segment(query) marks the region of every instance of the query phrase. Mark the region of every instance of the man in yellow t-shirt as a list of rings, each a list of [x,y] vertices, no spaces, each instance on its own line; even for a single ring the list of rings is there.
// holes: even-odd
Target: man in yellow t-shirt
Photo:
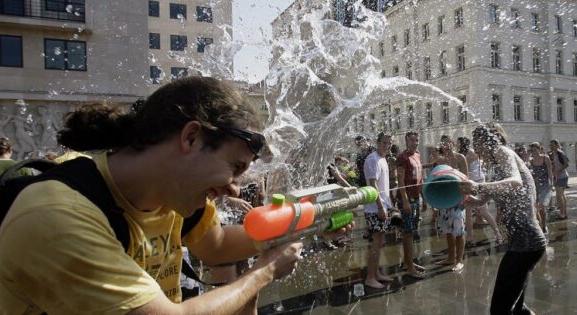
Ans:
[[[232,283],[181,303],[178,279],[182,258],[181,245],[187,246],[191,253],[209,265],[233,262],[259,253],[241,226],[220,227],[214,205],[206,201],[222,195],[234,195],[238,188],[233,183],[259,154],[264,144],[264,137],[256,131],[260,126],[256,115],[245,100],[228,85],[211,78],[191,77],[174,81],[160,88],[145,101],[135,103],[131,112],[123,113],[120,109],[102,105],[87,106],[67,115],[64,129],[59,132],[58,139],[61,144],[77,151],[107,150],[94,156],[94,163],[128,226],[130,243],[125,251],[104,212],[84,195],[59,181],[48,180],[30,184],[17,195],[0,226],[0,314],[82,314],[224,314],[255,311],[257,292],[274,280],[291,272],[300,256],[301,243],[291,243],[263,253],[250,271]],[[181,235],[183,220],[204,207],[204,211],[198,224],[185,235]]]

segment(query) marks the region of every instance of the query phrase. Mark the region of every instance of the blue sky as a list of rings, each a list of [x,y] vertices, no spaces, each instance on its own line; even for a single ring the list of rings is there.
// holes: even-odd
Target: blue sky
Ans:
[[[233,0],[233,27],[235,40],[245,43],[242,49],[236,54],[234,62],[235,72],[236,79],[246,80],[253,83],[262,80],[267,74],[271,48],[267,43],[271,38],[271,22],[294,1],[292,0]]]

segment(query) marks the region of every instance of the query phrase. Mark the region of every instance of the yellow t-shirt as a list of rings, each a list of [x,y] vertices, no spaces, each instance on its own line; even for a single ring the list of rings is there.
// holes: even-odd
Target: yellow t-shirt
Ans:
[[[172,210],[162,208],[149,212],[138,211],[121,195],[111,178],[108,168],[106,154],[99,154],[93,157],[118,205],[123,208],[130,229],[131,243],[126,253],[116,237],[104,214],[84,196],[58,181],[46,181],[30,185],[18,195],[0,228],[0,314],[72,314],[83,313],[106,314],[121,314],[147,303],[157,296],[161,289],[173,302],[181,302],[179,279],[182,259],[181,238],[182,217]],[[191,232],[197,240],[219,221],[213,204],[209,202],[201,221]]]

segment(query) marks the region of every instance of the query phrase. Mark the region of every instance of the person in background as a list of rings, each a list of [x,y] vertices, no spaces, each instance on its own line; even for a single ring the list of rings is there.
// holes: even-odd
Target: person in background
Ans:
[[[365,281],[365,286],[380,289],[385,286],[379,281],[391,281],[393,279],[383,274],[379,267],[380,251],[384,241],[384,234],[389,228],[389,221],[387,217],[387,210],[392,208],[389,189],[389,167],[386,159],[392,143],[391,136],[383,133],[379,133],[377,139],[377,150],[371,153],[365,160],[364,169],[365,177],[369,186],[375,187],[378,192],[377,199],[375,203],[365,205],[364,209],[368,232],[372,235],[372,241],[369,249],[367,263],[367,275]]]
[[[463,260],[465,244],[465,207],[460,204],[452,208],[446,209],[440,209],[438,218],[441,231],[446,237],[448,248],[448,256],[446,260],[439,262],[439,264],[451,266],[451,271],[460,272],[464,267]],[[448,135],[441,136],[441,150],[447,161],[448,165],[466,175],[468,168],[466,158],[461,154],[454,151],[454,143]]]
[[[467,161],[468,170],[467,174],[470,179],[478,183],[482,183],[485,182],[485,175],[481,159],[479,157],[471,147],[470,139],[466,137],[459,137],[458,140],[459,148],[458,152],[466,157]],[[473,221],[473,213],[475,213],[478,221],[482,221],[483,217],[488,222],[495,235],[497,244],[501,244],[503,242],[503,238],[494,217],[489,212],[487,204],[476,208],[467,208],[466,212],[467,244],[473,241],[473,230],[474,226]]]
[[[410,131],[405,134],[406,149],[397,157],[397,171],[399,182],[399,190],[402,208],[403,232],[403,247],[404,265],[407,270],[407,274],[412,277],[418,279],[424,278],[424,268],[416,264],[413,260],[413,235],[417,229],[420,204],[421,190],[421,186],[423,182],[422,173],[422,167],[420,155],[417,150],[419,142],[419,134],[414,131]]]
[[[375,151],[374,147],[370,145],[368,139],[365,137],[360,135],[355,138],[355,144],[359,150],[357,154],[355,163],[356,165],[356,172],[358,175],[358,182],[354,185],[361,187],[367,185],[366,181],[364,177],[364,165],[366,157],[371,153]]]
[[[567,219],[567,204],[565,193],[565,189],[568,188],[568,174],[567,169],[569,165],[569,160],[567,156],[561,149],[560,144],[558,140],[555,139],[550,141],[550,150],[549,156],[552,163],[553,169],[553,177],[554,185],[556,193],[556,204],[559,209],[560,213],[560,219]]]
[[[537,215],[541,228],[546,235],[548,233],[547,224],[547,213],[544,206],[548,204],[551,197],[553,184],[553,178],[552,163],[548,156],[542,153],[542,145],[538,142],[534,142],[529,145],[531,155],[530,166],[531,171],[536,187],[536,199]]]
[[[0,175],[4,173],[9,168],[18,162],[12,159],[13,152],[12,147],[12,142],[8,138],[4,137],[0,137]],[[33,175],[32,171],[28,169],[22,169],[17,172],[21,176]]]

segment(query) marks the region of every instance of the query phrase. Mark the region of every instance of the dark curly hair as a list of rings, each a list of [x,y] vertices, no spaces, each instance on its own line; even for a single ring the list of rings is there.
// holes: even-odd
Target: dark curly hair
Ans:
[[[258,130],[262,128],[254,109],[241,94],[228,84],[213,78],[203,77],[189,77],[176,80],[161,87],[145,100],[137,101],[129,111],[120,107],[105,103],[85,105],[65,116],[64,128],[58,132],[58,142],[64,146],[79,151],[103,150],[130,147],[136,150],[142,150],[149,146],[161,142],[181,130],[183,126],[192,119],[203,123],[202,137],[207,146],[214,149],[229,138],[214,125],[246,129],[250,127]]]

